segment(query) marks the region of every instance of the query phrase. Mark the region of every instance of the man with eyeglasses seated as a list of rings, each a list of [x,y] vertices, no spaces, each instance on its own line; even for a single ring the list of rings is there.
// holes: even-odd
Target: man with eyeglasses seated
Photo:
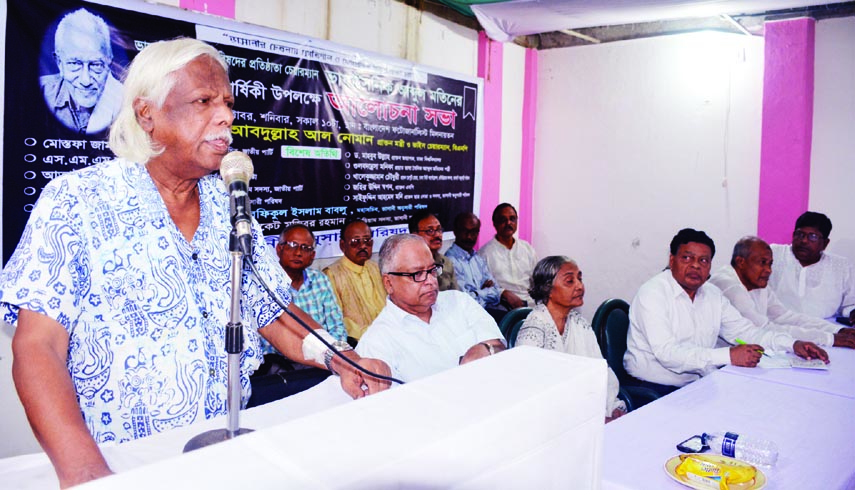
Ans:
[[[289,291],[292,302],[321,325],[341,346],[346,345],[347,335],[343,322],[342,312],[327,276],[318,270],[310,268],[315,258],[315,238],[310,229],[303,224],[292,224],[284,229],[280,235],[276,250],[280,264],[290,279]],[[263,363],[250,378],[252,385],[252,395],[247,406],[251,407],[264,404],[305,390],[326,379],[331,373],[326,370],[298,363],[287,358],[262,337],[261,343],[264,359]]]
[[[323,270],[330,280],[344,316],[344,323],[350,343],[355,344],[385,305],[385,293],[378,265],[370,260],[373,250],[373,238],[371,229],[362,219],[347,219],[340,232],[340,247],[344,256]]]
[[[739,313],[716,286],[707,283],[715,250],[714,241],[703,232],[688,228],[679,231],[673,238],[670,245],[669,267],[642,285],[633,300],[630,309],[630,322],[624,364],[629,374],[641,380],[643,385],[665,395],[727,364],[748,367],[756,367],[764,349],[793,352],[800,357],[828,361],[827,353],[812,342],[796,340],[788,334],[759,328]],[[732,346],[716,347],[719,337]],[[737,339],[744,339],[749,344],[737,345]]]
[[[409,233],[391,237],[385,241],[380,251],[380,265],[384,286],[388,296],[385,307],[361,339],[356,349],[360,355],[370,355],[385,362],[394,376],[406,382],[421,378],[495,353],[505,349],[502,335],[493,319],[468,295],[459,291],[438,291],[437,276],[441,274],[441,266],[436,265],[429,249],[421,237]]]
[[[535,304],[528,292],[533,271],[538,261],[533,247],[527,242],[514,236],[517,230],[518,217],[516,209],[510,203],[501,203],[494,210],[492,216],[492,222],[497,234],[479,249],[478,254],[485,259],[501,290],[501,301],[511,309]]]
[[[426,210],[416,211],[411,218],[408,224],[409,232],[421,236],[426,242],[433,256],[435,264],[442,266],[442,273],[437,277],[439,290],[442,291],[460,289],[457,282],[453,264],[450,259],[440,252],[443,242],[443,229],[438,218],[432,213]]]
[[[123,86],[113,75],[110,68],[113,58],[110,33],[110,28],[102,18],[91,13],[85,9],[79,9],[64,16],[57,25],[54,42],[54,56],[59,72],[41,77],[40,82],[47,105],[63,125],[76,132],[90,134],[102,132],[107,129],[121,109]]]
[[[855,272],[851,263],[847,258],[825,252],[832,227],[830,219],[824,214],[809,211],[802,214],[796,221],[791,245],[771,244],[775,264],[768,283],[783,304],[790,309],[817,318],[832,319],[836,316],[841,316],[851,325],[855,324]]]

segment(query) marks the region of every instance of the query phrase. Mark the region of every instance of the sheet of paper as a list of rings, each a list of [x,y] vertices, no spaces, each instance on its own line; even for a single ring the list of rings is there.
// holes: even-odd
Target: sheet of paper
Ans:
[[[786,354],[771,354],[762,356],[758,365],[758,367],[768,369],[788,369],[792,367],[791,360]]]
[[[767,355],[762,356],[760,361],[757,367],[768,369],[780,369],[795,368],[804,369],[827,370],[831,366],[818,359],[808,360],[800,358],[791,354],[783,353],[775,353],[767,351]]]
[[[822,361],[818,359],[807,360],[800,358],[795,358],[791,360],[792,368],[809,369],[824,370],[828,370],[831,364],[826,364]]]

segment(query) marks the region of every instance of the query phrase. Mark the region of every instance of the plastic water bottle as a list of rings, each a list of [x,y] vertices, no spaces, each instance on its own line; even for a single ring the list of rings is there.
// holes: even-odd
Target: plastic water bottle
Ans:
[[[716,432],[712,433],[703,433],[703,443],[709,446],[711,452],[738,459],[754,465],[769,466],[774,466],[778,456],[778,448],[774,442],[760,439],[749,439],[732,432]]]

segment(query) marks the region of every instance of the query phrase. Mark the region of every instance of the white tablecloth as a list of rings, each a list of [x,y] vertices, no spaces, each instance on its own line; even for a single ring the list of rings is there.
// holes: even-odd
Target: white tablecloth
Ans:
[[[673,489],[686,488],[667,477],[663,467],[668,458],[678,454],[675,445],[692,435],[707,432],[725,430],[774,441],[779,446],[779,458],[776,467],[763,470],[768,476],[768,489],[836,489],[855,488],[855,461],[852,456],[855,445],[855,399],[803,388],[784,383],[762,381],[752,377],[718,371],[713,373],[606,426],[603,465],[603,489]]]
[[[838,347],[827,348],[830,362],[828,371],[804,369],[763,369],[727,366],[720,370],[725,373],[749,377],[758,380],[775,383],[852,398],[855,398],[855,350]]]
[[[180,454],[185,442],[204,430],[223,427],[223,420],[210,421],[104,450],[110,464],[119,474],[89,484],[94,488],[391,488],[568,488],[599,488],[606,375],[605,362],[531,348],[518,348],[351,403],[332,379],[304,393],[244,412],[241,425],[257,431],[189,454]],[[0,460],[0,485],[4,488],[44,488],[57,484],[53,472],[43,455]],[[317,411],[319,402],[333,408]],[[36,464],[28,470],[23,464]]]

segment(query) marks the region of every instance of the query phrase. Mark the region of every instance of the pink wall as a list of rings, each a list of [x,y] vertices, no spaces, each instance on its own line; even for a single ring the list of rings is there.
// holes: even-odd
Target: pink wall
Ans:
[[[765,23],[765,57],[758,225],[758,235],[771,243],[790,243],[795,219],[808,208],[810,177],[810,165],[813,116],[815,19],[801,18],[792,20]]]
[[[217,15],[228,18],[234,19],[235,15],[235,0],[180,0],[179,5],[182,8],[195,11]]]
[[[518,236],[524,240],[531,241],[532,233],[533,209],[532,210],[533,195],[535,142],[535,127],[537,110],[537,84],[538,50],[529,48],[525,54],[525,69],[522,120],[522,137],[520,195],[518,212],[520,221]]]
[[[502,103],[502,79],[503,45],[488,38],[484,32],[479,32],[478,59],[478,76],[484,79],[484,143],[480,208],[479,214],[482,224],[478,247],[490,240],[494,234],[491,218],[493,210],[498,203],[501,156]]]

